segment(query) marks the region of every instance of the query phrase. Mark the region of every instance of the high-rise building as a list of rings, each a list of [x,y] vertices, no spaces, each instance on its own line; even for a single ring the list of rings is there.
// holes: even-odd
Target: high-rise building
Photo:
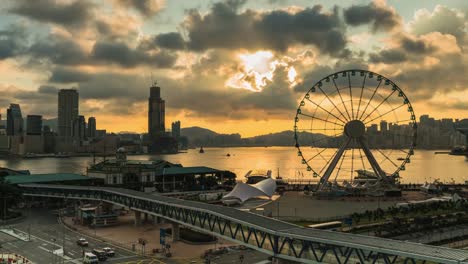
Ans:
[[[383,132],[387,132],[388,130],[388,123],[386,121],[382,120],[380,123],[380,131]]]
[[[20,135],[23,133],[23,120],[21,110],[19,104],[10,104],[10,106],[7,110],[7,135],[11,136]]]
[[[95,138],[96,136],[96,121],[95,117],[89,117],[88,120],[87,134],[89,138]]]
[[[85,138],[86,136],[86,124],[84,116],[80,115],[73,121],[72,129],[73,133],[72,134],[73,138],[75,138],[81,140]]]
[[[161,99],[160,92],[160,87],[155,84],[150,87],[149,107],[148,112],[148,133],[150,137],[154,137],[165,133],[165,101]]]
[[[180,133],[181,125],[180,121],[177,121],[172,123],[172,136],[176,139],[180,138]]]
[[[71,137],[73,133],[72,129],[74,120],[77,119],[79,112],[79,95],[77,90],[73,89],[61,89],[58,94],[58,136]]]
[[[42,116],[40,115],[28,115],[27,118],[27,127],[26,134],[29,135],[41,135],[42,133]]]

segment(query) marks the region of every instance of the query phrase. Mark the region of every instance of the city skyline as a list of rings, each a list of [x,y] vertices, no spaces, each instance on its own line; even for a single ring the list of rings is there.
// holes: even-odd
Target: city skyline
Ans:
[[[1,9],[4,14],[0,20],[0,67],[4,73],[0,79],[0,109],[3,114],[11,102],[22,105],[23,117],[36,114],[48,119],[56,117],[55,95],[59,89],[76,88],[80,94],[80,115],[96,117],[99,121],[98,126],[111,132],[132,131],[142,133],[147,131],[147,89],[156,79],[161,87],[161,94],[166,102],[166,120],[180,120],[185,127],[197,126],[209,128],[221,133],[239,133],[244,137],[259,135],[292,129],[296,109],[305,92],[320,78],[339,70],[354,68],[363,68],[383,74],[400,86],[411,101],[417,117],[424,113],[437,118],[462,119],[468,117],[467,79],[464,73],[467,60],[466,1],[417,1],[409,3],[398,1],[351,2],[327,1],[218,1],[214,2],[194,1],[156,1],[142,10],[131,1],[67,1],[40,0],[36,7],[25,1],[9,1]],[[268,29],[274,26],[279,31],[272,34]],[[132,129],[127,128],[129,119],[132,123]]]

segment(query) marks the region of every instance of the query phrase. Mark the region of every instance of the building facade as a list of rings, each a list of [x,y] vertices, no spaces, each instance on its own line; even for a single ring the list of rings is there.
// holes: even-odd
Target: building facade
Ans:
[[[96,136],[96,121],[95,117],[89,117],[88,120],[87,134],[89,138],[95,138]]]
[[[161,98],[160,93],[160,86],[153,85],[150,89],[149,105],[148,112],[148,133],[150,137],[154,137],[165,133],[165,101]]]
[[[26,134],[29,135],[41,135],[42,133],[42,116],[40,115],[28,115],[27,118],[27,125]]]
[[[61,89],[58,94],[58,124],[57,131],[59,136],[66,137],[71,137],[73,132],[72,133],[73,124],[74,120],[78,118],[79,110],[79,95],[77,90],[73,89]]]
[[[78,140],[83,140],[86,136],[86,124],[84,116],[80,115],[73,121],[72,129],[73,133],[72,134],[73,138],[77,139]]]
[[[12,136],[17,136],[22,135],[24,131],[23,126],[24,123],[21,111],[19,104],[10,104],[10,106],[7,110],[7,135]]]
[[[181,125],[180,121],[177,121],[172,123],[172,135],[175,139],[179,139],[180,137],[181,129]]]

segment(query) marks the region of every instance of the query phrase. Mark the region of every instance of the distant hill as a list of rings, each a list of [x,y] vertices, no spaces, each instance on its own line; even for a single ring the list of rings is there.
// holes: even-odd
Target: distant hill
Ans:
[[[187,137],[190,147],[198,147],[202,146],[207,147],[243,146],[295,146],[294,134],[291,130],[245,138],[242,138],[239,133],[231,134],[220,134],[208,129],[197,127],[181,128],[181,135]],[[327,141],[322,139],[328,137],[322,134],[316,134],[305,132],[300,132],[300,136],[302,144],[309,144],[315,141],[320,140],[325,143]]]

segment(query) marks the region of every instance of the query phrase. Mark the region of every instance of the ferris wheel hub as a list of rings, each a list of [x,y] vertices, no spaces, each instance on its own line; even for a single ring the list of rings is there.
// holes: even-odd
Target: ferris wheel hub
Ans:
[[[352,120],[348,122],[347,122],[344,128],[344,131],[345,135],[351,138],[358,138],[362,137],[365,133],[365,125],[362,121],[358,120]]]

